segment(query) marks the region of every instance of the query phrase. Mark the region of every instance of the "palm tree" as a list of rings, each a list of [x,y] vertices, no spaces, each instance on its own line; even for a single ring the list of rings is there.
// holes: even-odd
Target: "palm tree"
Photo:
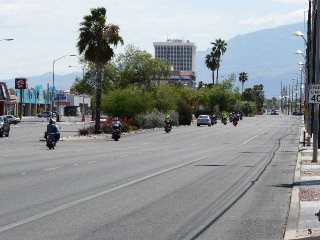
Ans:
[[[239,75],[239,80],[242,84],[242,94],[243,92],[244,83],[248,80],[248,74],[245,72],[241,72]]]
[[[213,49],[215,49],[215,54],[217,58],[217,69],[216,67],[217,73],[216,81],[218,84],[218,76],[221,60],[222,55],[226,52],[227,48],[226,50],[227,43],[219,38],[220,39],[216,39],[215,42],[212,42],[210,43],[214,45]]]
[[[119,43],[123,44],[123,39],[119,35],[119,26],[111,24],[106,25],[106,9],[102,7],[91,9],[91,15],[84,16],[83,20],[80,24],[80,29],[79,40],[77,44],[79,54],[83,54],[85,60],[93,63],[95,67],[96,74],[95,85],[96,94],[95,119],[95,133],[100,133],[100,113],[101,101],[102,79],[102,71],[103,67],[107,62],[111,60],[114,55],[114,52],[111,46],[115,46],[116,47]]]
[[[210,69],[212,72],[212,79],[214,85],[215,82],[214,71],[217,69],[218,65],[218,57],[217,57],[215,52],[215,48],[212,48],[212,51],[207,55],[206,56],[205,62],[208,69]]]

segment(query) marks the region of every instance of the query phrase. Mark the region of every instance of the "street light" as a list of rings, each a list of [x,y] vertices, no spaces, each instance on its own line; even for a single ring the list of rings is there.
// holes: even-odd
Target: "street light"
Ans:
[[[302,112],[302,76],[303,68],[305,67],[305,63],[301,61],[298,62],[298,64],[302,67],[299,69],[300,73],[300,112]]]
[[[306,57],[303,52],[299,49],[295,52],[295,54],[302,55],[306,61]]]
[[[70,54],[72,55],[64,55],[61,57],[57,59],[53,60],[53,80],[52,84],[53,83],[52,87],[51,106],[51,115],[53,118],[53,113],[54,97],[54,92],[55,84],[55,80],[54,76],[55,78],[54,72],[55,62],[56,62],[61,59],[68,56],[73,56],[73,57],[77,55],[74,54]],[[59,108],[58,110],[58,115],[59,113]]]
[[[303,33],[299,31],[297,31],[293,33],[293,35],[301,37],[304,39],[306,46],[307,44],[307,40],[305,38]]]

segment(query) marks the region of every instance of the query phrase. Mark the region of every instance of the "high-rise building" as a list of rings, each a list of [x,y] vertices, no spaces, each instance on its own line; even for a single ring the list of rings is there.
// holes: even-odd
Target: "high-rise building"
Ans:
[[[169,39],[165,42],[155,42],[153,43],[155,50],[155,58],[166,60],[170,64],[172,65],[172,72],[171,77],[165,80],[166,82],[171,81],[179,81],[185,85],[190,87],[194,86],[195,82],[195,56],[196,48],[195,44],[189,41],[185,41],[176,39],[172,40],[173,39]]]
[[[191,71],[195,72],[195,56],[196,48],[195,44],[188,41],[184,42],[183,40],[171,40],[169,39],[165,42],[155,42],[153,43],[155,50],[155,58],[163,59],[168,61],[173,67],[173,70],[180,71]]]

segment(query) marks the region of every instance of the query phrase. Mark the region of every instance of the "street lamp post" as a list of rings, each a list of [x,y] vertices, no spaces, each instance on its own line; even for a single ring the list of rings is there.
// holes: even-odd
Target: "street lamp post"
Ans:
[[[53,118],[53,110],[54,100],[54,96],[55,80],[55,76],[54,72],[55,62],[56,62],[61,59],[68,56],[77,56],[73,54],[70,55],[64,55],[61,57],[57,59],[53,60],[53,76],[52,81],[53,79],[52,83],[53,83],[52,87],[51,102],[51,115]],[[59,115],[59,111],[58,109],[58,113]]]
[[[305,77],[306,75],[305,84],[305,98],[304,103],[307,107],[307,112],[305,116],[307,133],[307,146],[310,146],[310,141],[312,130],[314,133],[318,131],[318,125],[317,121],[314,117],[312,121],[311,116],[312,115],[311,104],[309,104],[309,86],[311,82],[311,75],[313,74],[311,69],[312,67],[312,49],[311,51],[312,46],[309,32],[308,40],[305,38],[303,33],[299,31],[297,31],[292,34],[294,35],[302,38],[304,41],[306,49],[306,54],[305,56],[301,50],[297,50],[295,54],[300,54],[304,57],[306,66],[305,69]],[[313,144],[313,161],[317,161],[317,152],[316,145],[318,145],[318,140],[315,140]],[[308,17],[310,22],[311,14],[311,1],[309,1],[309,13]],[[317,108],[316,106],[314,109],[316,115]],[[312,128],[312,122],[313,122],[314,123]],[[308,23],[308,28],[310,27]]]

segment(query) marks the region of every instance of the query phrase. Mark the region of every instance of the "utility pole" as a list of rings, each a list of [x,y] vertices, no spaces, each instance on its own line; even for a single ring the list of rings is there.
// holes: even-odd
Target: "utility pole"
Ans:
[[[319,74],[319,43],[320,39],[319,30],[320,16],[319,12],[320,8],[320,1],[318,0],[316,9],[317,11],[315,24],[313,27],[315,34],[316,41],[315,42],[316,49],[315,50],[315,83],[318,84],[320,83]],[[312,162],[317,162],[318,156],[318,142],[319,128],[319,106],[318,104],[314,104],[314,120],[313,118],[314,124],[314,131],[313,136],[314,134],[313,141],[313,158]]]
[[[282,83],[282,79],[281,81],[280,96],[280,105],[281,111],[283,114],[283,94]]]

